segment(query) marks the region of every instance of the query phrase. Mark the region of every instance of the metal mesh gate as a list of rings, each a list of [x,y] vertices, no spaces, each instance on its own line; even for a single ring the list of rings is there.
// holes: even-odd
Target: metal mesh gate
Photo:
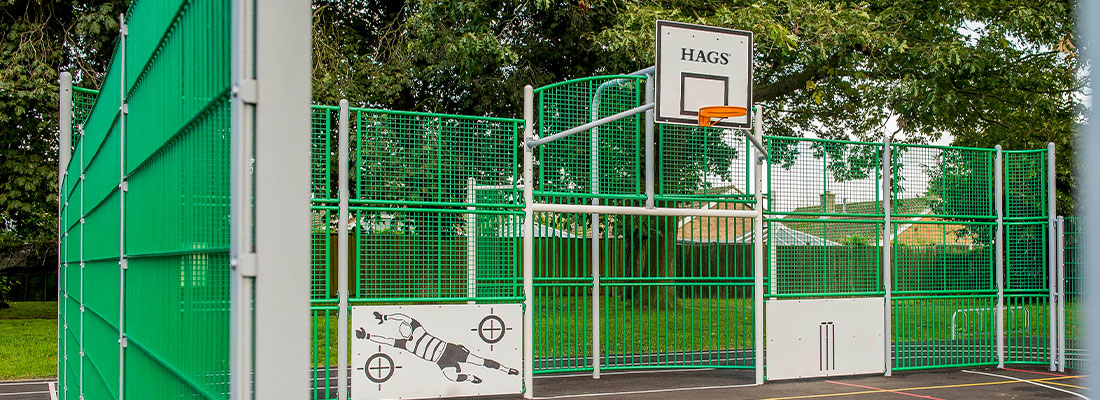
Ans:
[[[599,215],[563,212],[535,212],[534,217],[534,368],[536,373],[594,370],[596,359],[600,369],[672,368],[683,367],[754,368],[754,351],[752,248],[752,220],[744,218],[704,216]],[[637,207],[644,206],[645,120],[640,114],[571,135],[537,149],[535,203]],[[748,160],[745,140],[737,130],[662,126],[656,133],[654,206],[706,210],[751,208],[744,168]],[[645,76],[623,75],[577,79],[535,89],[537,133],[544,137],[643,105]]]

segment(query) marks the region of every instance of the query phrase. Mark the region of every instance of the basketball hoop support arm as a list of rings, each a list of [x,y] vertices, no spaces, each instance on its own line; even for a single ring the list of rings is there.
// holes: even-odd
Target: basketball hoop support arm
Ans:
[[[538,139],[528,141],[526,145],[532,149],[541,145],[555,141],[569,136],[578,133],[632,116],[642,113],[655,107],[655,103],[649,103],[644,105],[612,115],[557,133]]]
[[[745,135],[750,141],[753,146],[760,152],[761,156],[765,159],[770,157],[768,153],[763,145],[757,137],[753,134]],[[757,108],[753,106],[753,113],[760,113],[761,111]]]

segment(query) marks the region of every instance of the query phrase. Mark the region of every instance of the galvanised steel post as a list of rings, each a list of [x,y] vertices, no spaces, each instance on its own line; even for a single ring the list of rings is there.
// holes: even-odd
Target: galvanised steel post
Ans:
[[[72,75],[68,72],[61,72],[60,77],[59,102],[59,151],[58,180],[59,206],[65,201],[59,196],[63,191],[65,177],[67,168],[72,155],[71,151],[73,103]]]
[[[345,98],[339,101],[338,132],[338,193],[339,199],[338,222],[338,243],[337,247],[339,312],[338,317],[338,352],[337,356],[338,366],[337,378],[338,382],[338,398],[342,400],[348,399],[348,329],[349,309],[348,298],[349,294],[348,253],[349,229],[348,225],[349,209],[349,173],[348,169],[349,145],[349,103]]]
[[[59,279],[58,292],[59,321],[58,325],[58,369],[59,385],[58,389],[63,399],[66,395],[64,383],[66,378],[65,361],[67,354],[64,338],[67,333],[67,322],[68,314],[60,311],[65,309],[67,293],[66,289],[68,281],[64,278],[68,267],[63,267],[67,257],[67,246],[63,246],[66,228],[65,219],[63,213],[66,209],[67,198],[64,188],[66,184],[67,169],[72,156],[72,116],[73,112],[72,91],[72,74],[63,71],[60,76],[59,103],[59,132],[58,207],[58,275]]]
[[[1057,354],[1060,350],[1056,338],[1057,333],[1056,326],[1058,322],[1056,314],[1051,307],[1056,307],[1058,300],[1056,293],[1057,270],[1056,266],[1057,262],[1056,217],[1056,203],[1055,144],[1051,141],[1047,146],[1047,206],[1048,228],[1048,293],[1048,315],[1049,367],[1051,371],[1057,371]]]
[[[645,112],[645,182],[645,190],[646,198],[645,207],[651,209],[655,207],[655,151],[656,145],[655,141],[653,108]],[[651,104],[654,100],[654,78],[651,76],[646,78],[645,89],[645,104]]]
[[[1004,280],[1005,263],[1004,256],[1004,198],[1003,151],[1001,145],[995,145],[996,153],[994,164],[994,203],[997,221],[995,240],[995,276],[997,291],[996,314],[996,349],[998,368],[1005,368],[1005,310],[1004,305],[1005,301]]]
[[[523,115],[524,119],[523,174],[524,202],[523,239],[523,271],[524,305],[523,347],[524,351],[523,371],[524,383],[524,397],[531,400],[534,396],[533,391],[533,335],[534,325],[533,321],[534,305],[533,277],[534,269],[533,248],[534,243],[533,222],[533,200],[534,181],[533,166],[534,160],[533,149],[528,143],[534,139],[533,126],[533,87],[527,84],[524,88],[524,102]]]
[[[477,237],[476,238],[477,229],[476,225],[477,219],[475,212],[478,209],[472,205],[476,203],[476,179],[472,176],[467,178],[466,185],[466,202],[471,205],[465,208],[470,212],[466,217],[466,239],[467,289],[467,297],[471,299],[467,301],[467,304],[477,304],[473,299],[476,295],[477,275],[476,271]]]
[[[590,216],[590,225],[591,239],[590,244],[592,285],[591,289],[592,339],[592,379],[600,379],[600,322],[599,318],[600,300],[600,214],[593,212]],[[599,195],[599,127],[593,126],[591,130],[590,145],[590,181],[591,193],[595,196],[591,200],[591,206],[600,206],[600,199],[594,195]],[[590,117],[593,122],[598,121],[598,115],[599,103],[597,94],[594,98]]]
[[[253,248],[252,225],[253,193],[251,165],[255,125],[255,98],[245,92],[255,86],[255,63],[254,0],[238,0],[232,2],[232,50],[231,77],[236,93],[232,98],[231,111],[230,210],[230,262],[232,269],[230,276],[230,373],[229,398],[235,400],[247,400],[253,398],[251,381],[253,373],[252,345],[253,323],[250,305],[254,298],[252,285],[255,275],[255,252]]]
[[[231,264],[234,270],[231,276],[230,395],[235,399],[299,399],[309,394],[309,386],[302,384],[303,367],[309,365],[309,268],[310,226],[309,158],[310,140],[310,2],[303,0],[272,2],[234,0],[232,22],[232,81],[233,86],[231,148]]]
[[[754,248],[754,334],[755,384],[764,384],[764,313],[763,278],[764,246],[763,225],[764,221],[763,214],[763,165],[765,158],[757,148],[756,154],[757,158],[754,168],[755,175],[754,179],[755,187],[754,193],[755,205],[755,213],[753,226]],[[759,143],[763,144],[762,119],[763,107],[756,106],[753,125],[753,134]]]
[[[1057,250],[1056,254],[1057,260],[1057,286],[1056,295],[1058,300],[1057,305],[1057,330],[1058,352],[1057,363],[1059,372],[1065,372],[1066,344],[1066,333],[1065,304],[1066,300],[1065,291],[1065,240],[1066,230],[1065,220],[1062,216],[1058,216],[1056,221],[1057,223]]]
[[[893,134],[888,134],[883,141],[882,164],[882,203],[884,218],[884,224],[882,244],[882,271],[884,295],[884,332],[885,376],[892,376],[892,348],[891,344],[892,334],[892,248],[893,231],[891,225],[892,199],[892,166],[891,145]]]
[[[126,327],[126,271],[128,266],[125,252],[126,234],[126,200],[128,188],[126,177],[126,145],[128,112],[127,91],[127,53],[128,27],[124,15],[120,14],[119,18],[120,40],[119,44],[120,54],[120,77],[119,144],[119,227],[119,311],[118,322],[119,334],[118,338],[119,348],[118,352],[119,362],[119,387],[118,392],[120,399],[125,396],[125,350],[127,346]]]

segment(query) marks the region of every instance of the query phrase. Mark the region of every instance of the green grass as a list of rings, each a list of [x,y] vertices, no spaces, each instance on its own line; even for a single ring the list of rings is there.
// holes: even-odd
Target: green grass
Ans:
[[[675,306],[644,307],[627,300],[606,295],[601,303],[604,354],[630,354],[753,348],[753,307],[751,298],[721,298],[707,299],[701,294],[690,298],[679,298]],[[958,317],[956,332],[959,340],[987,340],[990,345],[978,348],[961,342],[959,346],[978,349],[993,358],[994,316],[991,310],[995,296],[979,295],[960,298],[911,298],[896,296],[893,310],[894,330],[890,333],[897,344],[917,343],[943,346],[952,339],[951,318],[957,310],[980,309],[991,311],[962,311]],[[540,295],[536,302],[535,333],[535,354],[536,358],[553,357],[583,357],[589,354],[591,339],[591,304],[586,295]],[[1016,310],[1005,318],[1009,342],[1046,335],[1048,317],[1044,295],[1009,295],[1006,306]],[[318,318],[314,330],[316,365],[336,364],[337,321],[336,311],[315,311]],[[1007,361],[1034,361],[1045,350],[1039,349],[1034,352],[1018,353],[1008,350]],[[1067,303],[1067,320],[1077,321],[1079,311],[1075,300]],[[1078,333],[1076,323],[1067,326],[1067,337],[1074,338]],[[330,324],[324,325],[326,315]]]
[[[57,319],[58,307],[58,302],[8,302],[13,307],[6,309],[0,309],[0,320],[17,319]]]
[[[680,298],[675,306],[649,308],[608,296],[601,302],[605,352],[612,354],[632,354],[674,351],[718,350],[753,347],[752,318],[752,300],[735,298],[707,300]],[[572,296],[546,296],[535,303],[541,306],[536,315],[536,341],[535,358],[583,356],[588,354],[587,344],[591,342],[590,299]],[[317,318],[313,330],[315,366],[335,365],[337,345],[337,317],[335,311],[314,311]],[[555,341],[539,340],[546,337],[555,337]],[[328,327],[324,326],[327,315]]]
[[[11,302],[12,308],[0,310],[0,380],[23,379],[55,377],[57,369],[57,302]]]

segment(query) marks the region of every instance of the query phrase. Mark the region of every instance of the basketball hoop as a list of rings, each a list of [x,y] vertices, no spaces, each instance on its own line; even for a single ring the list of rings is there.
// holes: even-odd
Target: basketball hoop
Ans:
[[[725,118],[746,116],[748,110],[746,107],[734,106],[708,106],[699,108],[698,115],[698,125],[704,127],[709,127]],[[717,119],[712,121],[712,118],[716,118]]]

